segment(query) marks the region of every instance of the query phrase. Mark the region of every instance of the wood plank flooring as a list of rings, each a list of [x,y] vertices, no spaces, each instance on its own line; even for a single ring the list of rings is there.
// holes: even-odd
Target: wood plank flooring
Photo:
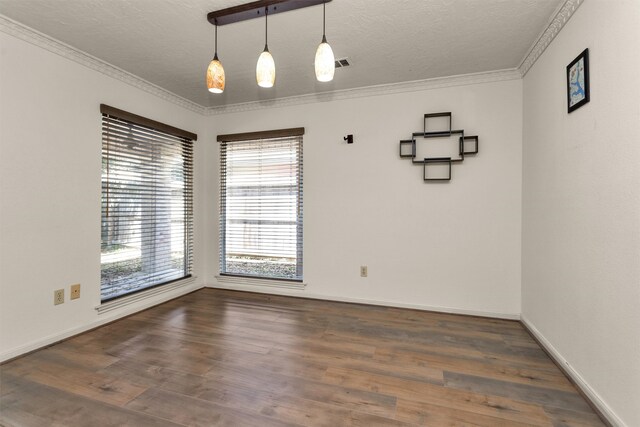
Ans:
[[[518,322],[209,289],[204,289],[0,366],[0,424],[7,426],[138,426],[453,426],[602,426],[602,422],[572,385]]]

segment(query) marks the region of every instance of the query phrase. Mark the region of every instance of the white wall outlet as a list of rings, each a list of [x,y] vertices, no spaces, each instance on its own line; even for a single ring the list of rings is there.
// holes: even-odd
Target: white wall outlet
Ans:
[[[54,305],[64,304],[64,289],[59,289],[54,291]]]
[[[368,267],[365,265],[360,267],[360,276],[363,277],[367,277],[368,275]]]
[[[80,285],[79,283],[70,286],[70,298],[71,300],[80,298]]]

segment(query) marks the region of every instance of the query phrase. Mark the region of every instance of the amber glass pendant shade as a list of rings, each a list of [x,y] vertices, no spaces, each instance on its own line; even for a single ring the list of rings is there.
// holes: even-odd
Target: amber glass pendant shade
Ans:
[[[223,93],[225,86],[225,74],[224,69],[221,63],[218,59],[216,54],[210,63],[207,70],[206,76],[207,86],[209,91],[213,93]]]
[[[218,94],[223,92],[225,88],[225,74],[224,69],[221,63],[218,58],[217,51],[217,24],[215,27],[215,37],[214,41],[215,47],[215,51],[214,56],[209,65],[206,74],[206,80],[208,89],[210,92]]]

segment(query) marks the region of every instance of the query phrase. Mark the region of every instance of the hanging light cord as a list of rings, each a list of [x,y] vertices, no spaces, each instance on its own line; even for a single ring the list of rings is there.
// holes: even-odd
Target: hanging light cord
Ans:
[[[215,29],[214,45],[215,47],[214,60],[216,60],[218,59],[217,52],[217,24],[216,22]]]
[[[268,51],[268,7],[269,6],[265,7],[265,51]]]
[[[322,42],[325,43],[327,42],[325,32],[326,34],[326,2],[327,1],[323,2],[323,37]]]

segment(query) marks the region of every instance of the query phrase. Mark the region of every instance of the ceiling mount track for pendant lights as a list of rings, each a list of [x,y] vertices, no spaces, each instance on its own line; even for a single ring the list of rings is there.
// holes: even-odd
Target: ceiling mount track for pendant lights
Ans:
[[[261,0],[246,4],[207,13],[207,20],[213,25],[221,26],[243,21],[262,17],[267,13],[271,15],[331,2],[333,0]]]

